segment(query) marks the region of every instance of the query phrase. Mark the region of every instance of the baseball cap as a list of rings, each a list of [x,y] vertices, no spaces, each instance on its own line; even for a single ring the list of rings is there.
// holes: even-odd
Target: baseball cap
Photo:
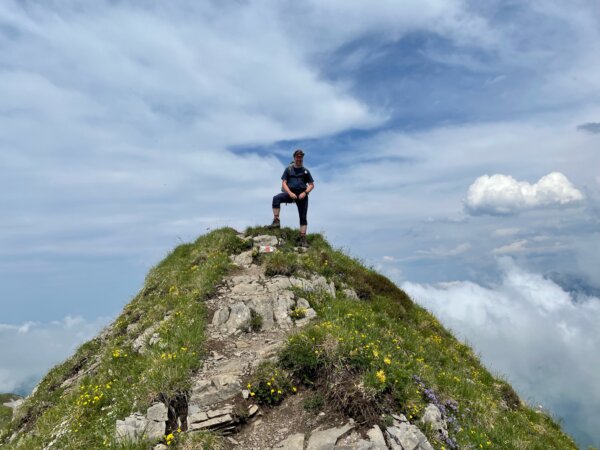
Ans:
[[[298,149],[294,151],[293,156],[296,157],[298,155],[303,156],[306,154],[300,149]]]

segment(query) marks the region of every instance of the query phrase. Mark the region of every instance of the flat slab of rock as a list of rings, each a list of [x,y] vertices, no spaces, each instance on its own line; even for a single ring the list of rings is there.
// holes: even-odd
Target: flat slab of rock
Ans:
[[[192,388],[192,393],[188,404],[200,407],[212,405],[220,401],[226,400],[241,392],[241,382],[239,378],[230,374],[224,374],[213,377],[211,380],[198,380]]]
[[[227,413],[226,415],[213,418],[206,421],[195,423],[190,424],[190,428],[193,432],[193,430],[199,430],[213,428],[217,427],[220,425],[224,425],[228,424],[233,423],[233,417]]]
[[[259,236],[255,236],[253,239],[253,244],[255,247],[266,246],[276,247],[278,244],[278,239],[276,236],[266,235],[261,235]]]
[[[249,267],[253,262],[252,250],[250,250],[231,257],[233,263],[239,266],[244,267]]]
[[[168,410],[166,406],[162,403],[157,403],[148,408],[147,412],[147,416],[148,420],[156,421],[161,422],[166,422],[168,419]]]
[[[289,436],[284,440],[275,445],[272,449],[291,450],[303,450],[304,446],[304,435],[300,433],[294,434]]]
[[[308,443],[307,450],[333,450],[337,442],[341,437],[354,428],[354,426],[350,424],[343,425],[345,426],[312,432]]]
[[[424,434],[414,425],[403,422],[394,426],[386,428],[386,433],[391,444],[395,444],[396,448],[392,445],[392,449],[407,450],[434,450]]]
[[[141,439],[158,439],[163,437],[166,429],[166,425],[165,422],[161,422],[149,421],[142,413],[135,413],[122,420],[116,420],[116,437],[118,442],[130,441],[134,442]]]
[[[374,425],[367,433],[369,440],[373,445],[373,450],[388,450],[383,433],[379,427],[380,426]]]

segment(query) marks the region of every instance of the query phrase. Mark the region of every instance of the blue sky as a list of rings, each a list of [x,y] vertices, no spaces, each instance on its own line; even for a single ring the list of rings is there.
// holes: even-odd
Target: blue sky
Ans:
[[[219,226],[243,227],[270,222],[270,199],[279,189],[279,175],[296,147],[303,147],[316,184],[309,213],[309,231],[322,232],[335,244],[387,274],[480,352],[488,365],[514,383],[523,397],[539,403],[565,419],[565,425],[582,443],[600,445],[600,437],[591,424],[600,420],[600,390],[593,374],[600,372],[598,349],[600,222],[600,9],[595,1],[474,2],[451,0],[353,2],[349,1],[134,2],[7,1],[0,4],[0,207],[3,212],[0,227],[0,390],[16,390],[34,380],[114,317],[142,285],[146,271],[176,245]],[[290,207],[282,212],[283,225],[296,226],[295,212]],[[568,387],[573,370],[582,389]],[[507,341],[515,350],[506,356]]]

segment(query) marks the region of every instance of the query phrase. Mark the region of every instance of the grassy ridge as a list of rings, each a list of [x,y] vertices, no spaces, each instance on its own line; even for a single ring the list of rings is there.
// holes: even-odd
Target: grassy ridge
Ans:
[[[204,340],[205,312],[203,300],[208,297],[230,267],[228,255],[239,252],[250,244],[239,239],[234,229],[221,229],[199,238],[196,242],[179,246],[148,274],[144,288],[127,306],[111,327],[98,337],[82,345],[70,359],[52,369],[41,382],[36,392],[26,402],[0,436],[4,440],[15,430],[22,429],[26,431],[17,442],[7,445],[6,449],[40,449],[55,440],[55,448],[65,449],[100,448],[120,448],[113,439],[115,420],[123,418],[136,410],[143,411],[154,401],[159,399],[168,403],[187,389],[191,373],[202,364],[202,345]],[[160,343],[150,347],[143,355],[133,351],[132,342],[142,331],[155,324],[159,324],[156,332],[160,333]],[[91,367],[96,368],[70,387],[64,387],[64,381]]]
[[[273,232],[263,228],[249,228],[247,234],[275,234],[285,240],[278,253],[259,256],[267,273],[308,276],[317,272],[335,283],[338,294],[336,300],[323,293],[299,292],[320,315],[308,328],[290,338],[276,366],[263,367],[249,382],[255,399],[273,405],[300,389],[314,391],[314,398],[322,398],[363,424],[386,422],[385,413],[401,412],[417,424],[427,403],[436,403],[448,413],[450,437],[440,442],[431,430],[423,429],[436,449],[464,448],[529,449],[571,449],[577,447],[551,418],[522,404],[510,386],[487,371],[468,347],[459,342],[429,313],[413,303],[407,295],[386,278],[330,246],[320,235],[310,235],[310,249],[302,255],[293,249],[298,232],[288,229]],[[126,416],[135,410],[143,411],[155,400],[170,402],[188,389],[190,376],[202,363],[205,317],[204,302],[230,268],[228,256],[250,247],[231,229],[220,229],[202,237],[193,243],[179,246],[148,274],[144,287],[107,331],[80,347],[71,358],[51,370],[9,425],[0,434],[0,443],[16,430],[25,429],[19,440],[2,448],[9,449],[40,449],[55,439],[55,449],[99,448],[147,449],[150,443],[118,446],[113,438],[115,420]],[[175,435],[171,449],[216,448],[215,438],[208,434]],[[161,342],[142,354],[132,351],[133,340],[144,330],[157,324]],[[92,367],[96,368],[69,387],[64,387],[64,381]],[[362,300],[350,300],[341,292],[350,286]]]
[[[258,392],[269,380],[253,379],[250,384],[257,387],[256,397],[268,396],[274,381],[280,386],[297,386],[301,384],[365,425],[382,422],[381,415],[394,411],[404,413],[413,423],[418,423],[427,403],[435,403],[446,412],[449,422],[449,438],[440,440],[430,429],[422,428],[436,449],[468,448],[491,449],[577,449],[576,445],[552,418],[523,404],[510,385],[489,373],[469,347],[456,340],[431,314],[411,301],[405,293],[387,279],[339,251],[333,250],[318,234],[310,238],[311,249],[306,253],[298,255],[285,245],[282,253],[263,256],[267,269],[279,273],[318,272],[334,282],[339,291],[335,300],[323,293],[300,292],[319,313],[318,321],[291,338],[280,356],[279,373],[276,368],[269,373],[277,373],[267,392]],[[351,300],[340,294],[346,286],[352,287],[363,301]],[[291,379],[282,382],[286,370]],[[252,229],[251,233],[263,233],[263,229]],[[283,237],[290,231],[281,230]]]

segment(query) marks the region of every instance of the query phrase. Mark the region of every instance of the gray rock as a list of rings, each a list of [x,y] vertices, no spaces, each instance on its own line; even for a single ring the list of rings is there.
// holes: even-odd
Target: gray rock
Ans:
[[[262,286],[250,283],[243,283],[235,284],[231,289],[231,293],[236,296],[248,297],[252,295],[255,295],[263,289]]]
[[[442,416],[442,414],[438,407],[434,404],[431,403],[426,406],[423,415],[421,419],[421,423],[429,425],[434,430],[438,432],[440,436],[444,438],[448,437],[447,425],[445,421]]]
[[[296,306],[300,308],[302,308],[306,310],[310,309],[310,304],[307,300],[303,298],[299,298],[296,303]]]
[[[350,288],[346,288],[342,289],[342,291],[343,295],[349,299],[355,300],[359,300],[359,298],[357,294],[354,289]]]
[[[276,247],[278,244],[278,240],[276,236],[266,235],[261,235],[253,238],[253,244],[255,247],[264,246],[269,246]]]
[[[326,278],[320,275],[313,275],[310,280],[307,280],[302,278],[290,277],[290,281],[293,286],[311,292],[316,292],[323,291],[335,298],[336,294],[334,282],[327,282]]]
[[[225,306],[218,309],[215,313],[212,320],[212,325],[217,328],[226,323],[229,318],[230,313],[229,308]]]
[[[153,346],[160,343],[161,342],[160,335],[161,334],[154,332],[148,341],[149,346]]]
[[[154,449],[152,450],[166,450],[169,448],[166,445],[161,443],[162,444],[158,444],[152,448]]]
[[[251,318],[250,308],[243,303],[239,302],[232,305],[230,309],[230,313],[229,318],[225,324],[229,333],[233,332],[247,326]]]
[[[282,276],[275,276],[267,283],[266,288],[269,292],[273,293],[284,290],[296,285],[292,282],[293,278]]]
[[[336,445],[333,450],[375,450],[374,444],[366,440],[361,439],[357,441],[350,444],[340,445]],[[386,445],[385,450],[388,450]]]
[[[308,443],[307,450],[332,450],[339,439],[346,433],[355,427],[349,423],[341,427],[328,429],[326,430],[314,431],[311,435]]]
[[[378,425],[374,425],[367,433],[369,440],[373,445],[373,450],[388,450],[383,433]]]
[[[293,326],[293,322],[290,317],[290,313],[292,308],[295,304],[294,299],[294,294],[290,291],[281,291],[273,305],[273,315],[278,326],[283,329],[289,329]]]
[[[139,331],[141,326],[140,324],[136,322],[136,323],[129,324],[126,329],[126,333],[129,335],[131,335],[135,334]]]
[[[388,437],[390,444],[396,444],[402,450],[434,450],[424,434],[415,426],[408,423],[399,423],[399,426],[394,426],[386,428],[386,434]]]
[[[208,418],[213,418],[226,415],[231,414],[233,410],[232,406],[229,405],[225,407],[217,410],[211,410],[207,412]]]
[[[275,322],[273,312],[273,304],[271,298],[266,296],[256,296],[246,304],[262,317],[262,329],[266,330],[270,330],[275,326]]]
[[[392,418],[401,423],[404,422],[404,423],[408,423],[409,422],[407,418],[402,414],[391,414]]]
[[[163,437],[166,429],[166,424],[163,422],[148,421],[144,415],[138,412],[131,415],[122,420],[116,420],[116,438],[118,442],[127,442],[125,441],[135,442],[142,439],[157,439]]]
[[[190,429],[193,430],[199,430],[213,428],[220,428],[227,425],[227,424],[234,423],[232,415],[227,414],[227,415],[216,417],[212,419],[205,421],[196,423],[192,423]]]
[[[292,450],[303,450],[304,446],[304,434],[298,433],[289,436],[285,439],[274,446],[273,449]]]
[[[197,410],[196,406],[196,411],[192,413],[193,412],[188,412],[187,420],[188,422],[188,428],[192,423],[201,422],[208,420],[208,416],[206,412]]]
[[[230,278],[230,284],[233,286],[244,284],[251,284],[257,282],[259,279],[259,277],[250,275],[237,275]]]
[[[251,417],[255,415],[258,411],[259,409],[257,405],[251,405],[248,409],[248,413],[249,417]]]
[[[158,439],[162,438],[165,434],[166,428],[166,423],[164,422],[149,421],[145,431],[145,436],[151,440]]]
[[[253,262],[252,250],[244,252],[243,252],[238,255],[236,255],[232,256],[232,262],[237,265],[243,267],[249,267]]]
[[[162,403],[157,403],[149,407],[147,411],[147,419],[149,420],[161,422],[166,422],[168,419],[168,408]]]
[[[240,393],[241,389],[241,382],[239,378],[230,374],[222,374],[211,379],[210,381],[204,380],[197,381],[192,388],[192,392],[188,404],[200,407],[209,406],[218,402],[226,400]]]
[[[141,354],[145,354],[148,339],[153,335],[160,325],[160,323],[155,323],[148,328],[139,336],[135,339],[132,345],[133,350]]]

